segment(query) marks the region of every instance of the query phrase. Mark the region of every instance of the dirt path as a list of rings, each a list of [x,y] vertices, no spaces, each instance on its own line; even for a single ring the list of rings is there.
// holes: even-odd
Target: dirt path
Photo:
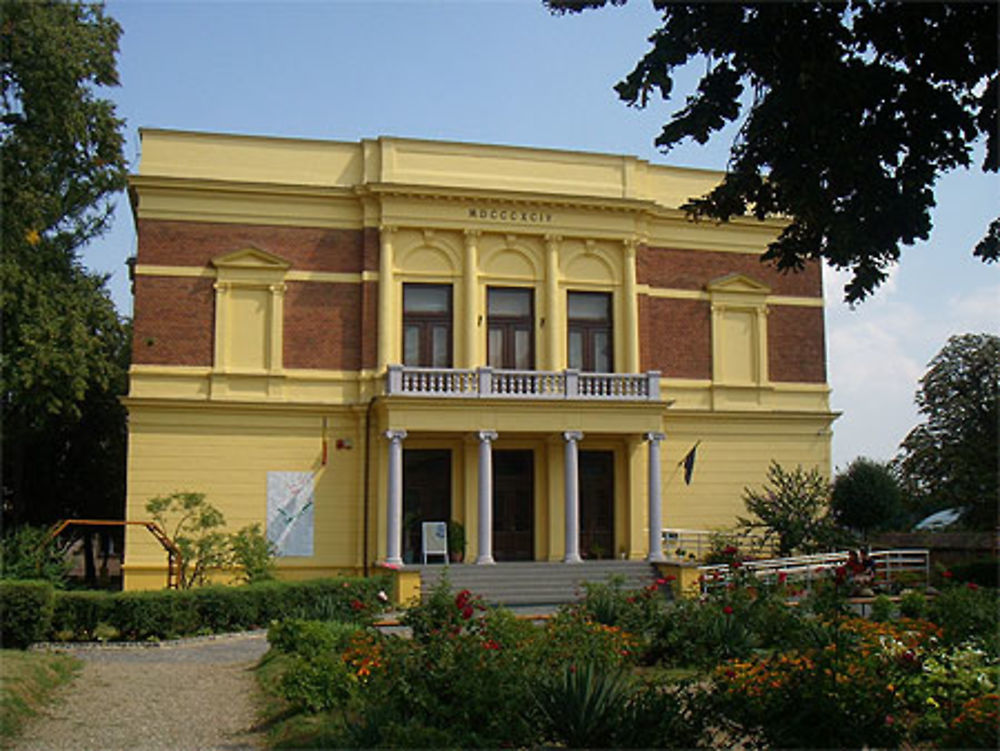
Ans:
[[[261,736],[251,730],[256,718],[256,682],[251,669],[268,647],[263,632],[208,640],[192,640],[162,646],[90,647],[64,649],[85,661],[80,675],[62,693],[43,715],[31,722],[13,748],[19,751],[140,751],[161,749],[175,751],[231,751],[262,748]]]

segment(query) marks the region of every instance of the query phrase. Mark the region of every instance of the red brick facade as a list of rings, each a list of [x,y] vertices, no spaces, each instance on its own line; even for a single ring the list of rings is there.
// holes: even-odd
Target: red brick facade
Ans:
[[[659,288],[702,290],[712,280],[731,273],[741,273],[770,287],[774,295],[820,297],[822,293],[821,269],[819,263],[809,263],[801,272],[781,273],[773,265],[762,263],[758,256],[725,252],[675,249],[641,246],[637,254],[637,282]]]
[[[297,270],[343,273],[355,273],[378,268],[378,230],[347,230],[179,221],[140,220],[138,224],[139,245],[138,264],[206,267],[212,258],[249,247],[254,247],[285,259]]]
[[[284,306],[284,366],[288,368],[306,368],[355,371],[362,367],[362,333],[361,316],[363,292],[360,284],[299,283],[291,282],[287,284]]]
[[[711,310],[708,301],[659,298],[640,295],[638,299],[640,351],[640,366],[642,370],[659,370],[664,378],[712,379]]]
[[[824,313],[821,307],[770,306],[768,318],[768,342],[769,376],[771,381],[826,383],[824,324]]]
[[[213,362],[214,314],[214,280],[210,278],[150,277],[140,275],[135,280],[135,298],[133,328],[133,364],[198,366],[211,366]]]

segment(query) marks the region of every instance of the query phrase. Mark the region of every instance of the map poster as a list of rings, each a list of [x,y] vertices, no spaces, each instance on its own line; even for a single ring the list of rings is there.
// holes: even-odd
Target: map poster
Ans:
[[[312,472],[268,471],[267,476],[267,537],[275,546],[280,557],[313,555],[314,517],[314,478]]]

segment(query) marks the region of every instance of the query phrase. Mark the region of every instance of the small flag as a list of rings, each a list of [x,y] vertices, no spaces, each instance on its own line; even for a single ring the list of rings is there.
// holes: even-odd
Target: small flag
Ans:
[[[683,461],[684,469],[684,480],[686,485],[690,485],[696,460],[696,451],[700,441],[694,445],[685,457]]]

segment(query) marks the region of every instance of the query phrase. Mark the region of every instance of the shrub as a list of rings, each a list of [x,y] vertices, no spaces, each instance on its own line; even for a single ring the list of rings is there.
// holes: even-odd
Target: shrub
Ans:
[[[295,582],[267,581],[251,585],[229,586],[218,585],[195,589],[113,593],[105,592],[57,592],[51,632],[65,639],[93,639],[101,622],[119,632],[122,639],[137,640],[229,631],[245,629],[293,616],[368,623],[385,607],[378,594],[386,584],[383,578],[365,579],[338,578]]]
[[[237,567],[240,579],[247,583],[252,583],[266,581],[274,579],[276,547],[263,533],[259,522],[251,525],[244,527],[229,537],[229,542],[232,563]]]
[[[298,619],[290,619],[273,623],[268,629],[267,638],[271,647],[287,654],[298,654],[308,658],[346,650],[350,644],[352,637],[362,629],[360,625],[352,623],[309,621]]]
[[[980,588],[972,582],[961,585],[949,586],[930,602],[928,608],[928,617],[934,622],[941,625],[943,632],[943,639],[946,644],[958,644],[971,640],[977,641],[989,653],[994,656],[1000,655],[1000,613],[998,609],[995,590]]]
[[[914,619],[919,619],[925,617],[927,613],[927,601],[925,595],[921,592],[913,590],[909,590],[902,593],[900,600],[900,614],[904,617]]]
[[[871,620],[878,622],[885,622],[891,620],[894,612],[894,606],[890,598],[883,594],[876,597],[872,603],[871,612]]]
[[[95,638],[99,624],[109,620],[108,611],[111,598],[107,592],[99,591],[64,591],[57,594],[54,599],[54,610],[51,629],[53,634],[58,638],[87,640]]]
[[[28,581],[0,580],[0,648],[24,648],[37,641],[44,639],[51,629],[53,609],[53,585],[46,581]]]
[[[544,738],[571,748],[613,748],[618,728],[628,724],[628,707],[631,694],[631,687],[624,673],[619,670],[607,671],[590,663],[567,665],[561,670],[544,678],[533,687],[533,697],[542,720],[541,731]]]
[[[65,554],[65,550],[60,546],[55,539],[51,539],[47,529],[40,527],[22,526],[6,532],[0,542],[0,579],[21,580],[45,580],[60,588],[65,584],[71,565]]]
[[[339,655],[332,651],[307,657],[298,654],[292,655],[290,664],[282,676],[280,684],[280,693],[283,698],[294,706],[313,712],[327,711],[339,707],[344,711],[356,685],[356,681]]]

